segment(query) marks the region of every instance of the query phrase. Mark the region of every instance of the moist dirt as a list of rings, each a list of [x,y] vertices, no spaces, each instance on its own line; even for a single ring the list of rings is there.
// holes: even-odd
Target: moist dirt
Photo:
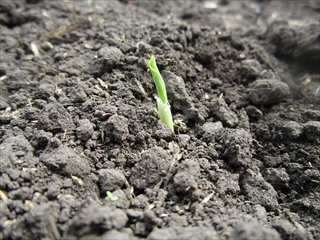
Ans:
[[[268,239],[320,239],[320,40],[320,1],[155,1],[137,0],[107,1],[9,1],[5,0],[0,3],[1,52],[0,73],[0,217],[1,239]],[[155,100],[156,90],[146,62],[155,54],[158,67],[164,78],[175,124],[175,133],[159,121]]]

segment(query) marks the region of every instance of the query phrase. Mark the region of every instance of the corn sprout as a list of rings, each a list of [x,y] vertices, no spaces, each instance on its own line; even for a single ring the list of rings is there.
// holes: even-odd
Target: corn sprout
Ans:
[[[174,132],[173,122],[172,117],[170,106],[168,102],[165,84],[156,64],[155,58],[153,55],[150,60],[148,65],[153,77],[156,87],[158,95],[156,98],[158,110],[158,113],[160,117],[160,120],[165,124]]]

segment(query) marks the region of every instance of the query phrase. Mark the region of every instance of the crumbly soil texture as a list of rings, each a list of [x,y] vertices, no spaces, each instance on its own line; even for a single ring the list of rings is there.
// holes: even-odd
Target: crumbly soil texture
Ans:
[[[0,68],[0,239],[261,239],[320,239],[320,21],[320,1],[314,1],[162,1],[133,0],[111,1],[44,1],[38,0],[14,1],[2,0],[0,4],[1,57]],[[175,126],[174,134],[167,126],[160,122],[156,107],[156,89],[147,64],[153,54],[165,82]]]

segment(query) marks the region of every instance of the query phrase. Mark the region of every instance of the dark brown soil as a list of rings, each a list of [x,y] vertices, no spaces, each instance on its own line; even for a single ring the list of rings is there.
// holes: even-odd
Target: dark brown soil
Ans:
[[[5,0],[0,2],[1,59],[0,68],[0,217],[1,239],[268,239],[320,239],[320,41],[320,1],[160,1],[133,0],[111,1],[43,1],[39,0],[13,1]],[[166,83],[168,96],[176,126],[175,133],[160,122],[156,108],[155,87],[146,63],[153,54]]]

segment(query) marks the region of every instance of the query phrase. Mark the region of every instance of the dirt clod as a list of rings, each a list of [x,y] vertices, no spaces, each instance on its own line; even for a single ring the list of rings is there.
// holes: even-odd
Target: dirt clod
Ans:
[[[136,164],[132,170],[132,174],[129,181],[135,188],[140,189],[152,188],[162,180],[167,174],[167,172],[172,161],[172,157],[163,149],[159,147],[155,147],[143,153],[140,161]]]
[[[36,157],[35,159],[32,153],[32,147],[28,140],[23,136],[17,136],[15,137],[9,137],[5,139],[4,140],[0,145],[0,159],[1,157],[0,166],[0,171],[3,172],[11,166],[15,165],[19,165],[29,167],[33,166],[34,167],[38,161]]]
[[[89,71],[92,74],[97,77],[103,76],[102,75],[106,72],[111,72],[113,68],[114,68],[121,63],[124,59],[125,58],[123,54],[119,48],[113,47],[103,46],[98,52],[98,58],[92,66]]]
[[[240,68],[240,72],[243,78],[245,79],[252,80],[252,79],[255,80],[260,74],[262,70],[260,63],[256,60],[250,59],[248,59],[243,61],[241,66]]]
[[[119,143],[122,143],[127,138],[129,133],[128,126],[128,119],[124,117],[116,114],[114,115],[113,115],[107,120],[104,131],[105,131],[106,137],[107,138],[106,142],[115,141]]]
[[[39,157],[41,162],[43,162],[47,167],[53,171],[56,171],[64,175],[72,175],[82,177],[86,176],[90,173],[91,169],[86,159],[82,157],[66,146],[62,145],[57,146],[52,144],[56,144],[56,141],[51,141],[43,152]]]
[[[181,77],[177,76],[171,72],[167,71],[163,71],[163,73],[162,74],[166,85],[167,91],[168,96],[171,102],[171,104],[174,109],[182,111],[185,116],[196,121],[197,122],[203,122],[203,116],[200,115],[202,114],[198,111],[199,110],[194,108],[194,105],[187,92],[184,80]]]
[[[320,122],[318,121],[308,121],[307,123],[303,124],[303,128],[304,132],[309,140],[319,140],[320,138]]]
[[[239,239],[271,239],[280,240],[281,238],[279,233],[273,229],[271,228],[265,228],[260,225],[261,224],[255,223],[251,224],[247,223],[241,223],[243,224],[238,224],[235,228],[231,233],[230,239],[234,240]],[[260,231],[255,231],[255,229],[260,229]]]
[[[211,101],[210,110],[211,110],[213,115],[219,119],[226,127],[234,127],[238,124],[239,120],[236,114],[230,109],[226,103],[223,98],[219,98]]]
[[[246,131],[242,129],[229,129],[222,131],[220,136],[219,139],[220,142],[224,143],[226,147],[224,151],[223,156],[227,158],[229,160],[229,164],[233,165],[234,166],[249,166],[252,160],[251,157],[251,151],[250,147],[251,135]]]
[[[243,192],[248,198],[249,200],[255,202],[253,203],[259,204],[263,206],[267,209],[271,209],[275,210],[278,206],[277,193],[273,187],[272,186],[272,185],[265,181],[263,177],[261,175],[257,174],[253,174],[247,173],[248,174],[244,174],[240,183],[241,188]],[[260,187],[262,187],[264,191],[259,191]]]
[[[256,105],[268,105],[277,103],[288,97],[290,92],[287,84],[276,80],[268,79],[260,79],[262,80],[257,80],[251,85],[250,94],[249,96],[251,101]]]
[[[79,121],[79,126],[76,128],[78,140],[79,139],[83,141],[87,141],[88,140],[92,137],[93,133],[93,127],[89,120],[87,119],[83,119]]]
[[[56,102],[52,102],[52,103],[47,104],[40,113],[39,116],[39,127],[44,130],[50,132],[54,132],[54,133],[74,130],[76,126],[75,125],[70,114],[67,111],[62,105]]]
[[[104,193],[106,193],[106,191],[112,191],[116,190],[120,188],[124,185],[125,181],[125,177],[121,172],[121,171],[113,169],[100,169],[99,172],[99,183],[101,187],[101,191]]]
[[[122,210],[118,209],[113,209],[107,206],[101,206],[97,204],[92,203],[87,206],[83,206],[77,213],[71,221],[64,237],[68,238],[69,235],[80,236],[87,235],[91,233],[95,233],[96,231],[103,232],[107,230],[114,229],[121,229],[127,224],[128,218],[126,214]]]
[[[187,239],[194,238],[196,235],[196,238],[201,239],[209,239],[213,238],[213,239],[217,238],[217,234],[216,233],[212,228],[206,227],[186,227],[188,228],[180,227],[172,227],[164,231],[164,229],[156,229],[151,232],[147,239],[150,240],[158,240],[163,239],[167,240],[172,239]]]

